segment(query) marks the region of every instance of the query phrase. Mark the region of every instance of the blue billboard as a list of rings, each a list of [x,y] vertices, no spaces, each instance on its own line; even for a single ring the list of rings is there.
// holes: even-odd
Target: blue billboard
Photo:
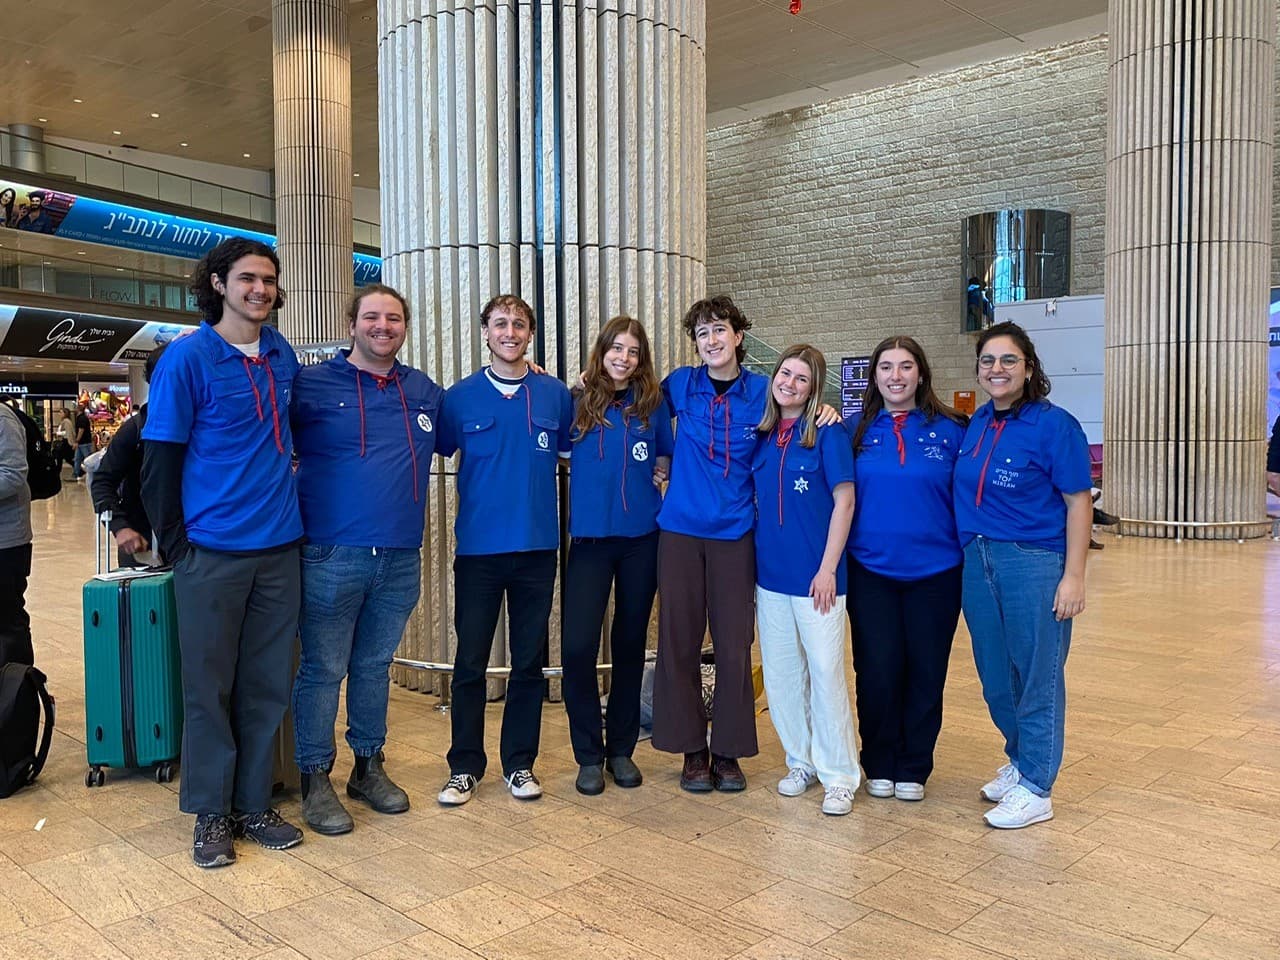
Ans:
[[[253,239],[275,248],[277,240],[273,235],[99,200],[59,191],[0,181],[0,226],[27,232],[41,233],[71,240],[84,241],[148,253],[198,260],[221,241],[235,236]],[[354,285],[362,286],[381,280],[381,260],[375,256],[353,253]]]

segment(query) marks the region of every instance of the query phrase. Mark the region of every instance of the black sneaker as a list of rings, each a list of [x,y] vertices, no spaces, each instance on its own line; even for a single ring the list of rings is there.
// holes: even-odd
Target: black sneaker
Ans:
[[[249,814],[239,814],[236,818],[236,834],[251,839],[263,847],[274,850],[284,850],[302,843],[303,834],[300,829],[284,820],[275,809],[269,808],[263,811]]]
[[[194,829],[192,856],[195,865],[202,868],[214,868],[232,864],[236,859],[234,847],[234,823],[232,817],[216,814],[204,814],[197,816]]]

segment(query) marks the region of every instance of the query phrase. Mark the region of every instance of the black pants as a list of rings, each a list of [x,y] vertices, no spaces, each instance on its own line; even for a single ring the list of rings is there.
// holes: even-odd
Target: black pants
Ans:
[[[32,545],[28,543],[21,545],[0,549],[0,663],[12,662],[30,665],[34,662],[32,639],[30,628],[30,618],[25,607],[25,593],[31,569]]]
[[[571,544],[565,581],[562,653],[564,670],[563,693],[576,762],[581,765],[600,764],[607,757],[631,757],[639,735],[639,701],[648,626],[657,585],[657,560],[658,532],[639,537],[575,538]],[[615,601],[611,632],[611,684],[602,737],[596,665],[600,647],[601,631],[611,587]]]
[[[293,655],[300,605],[300,560],[297,546],[248,557],[194,548],[173,567],[182,663],[184,718],[180,809],[187,814],[257,812],[269,807],[273,777],[274,740],[288,703],[293,680]]]
[[[901,581],[875,574],[850,557],[847,603],[851,624],[861,763],[866,778],[925,784],[933,768],[933,753],[942,722],[943,696],[950,651],[959,616],[961,600],[962,565],[917,581]]]
[[[548,626],[557,567],[557,550],[482,555],[455,556],[455,626],[457,646],[452,682],[451,745],[447,758],[451,772],[483,776],[487,765],[484,737],[486,671],[504,594],[507,602],[509,632],[510,668],[501,732],[500,755],[504,775],[532,766],[539,750],[541,713],[544,690],[542,670],[546,657]]]

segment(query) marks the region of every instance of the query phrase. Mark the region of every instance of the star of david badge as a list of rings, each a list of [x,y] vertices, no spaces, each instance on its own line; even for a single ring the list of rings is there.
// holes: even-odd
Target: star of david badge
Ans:
[[[794,485],[794,491],[804,493],[808,488],[808,481],[802,477],[796,479]]]

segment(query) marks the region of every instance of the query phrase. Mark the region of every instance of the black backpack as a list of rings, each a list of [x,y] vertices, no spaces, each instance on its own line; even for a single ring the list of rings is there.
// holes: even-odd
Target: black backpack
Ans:
[[[60,492],[62,483],[61,476],[61,464],[53,452],[52,445],[44,437],[37,423],[23,411],[14,407],[10,407],[26,431],[27,445],[28,484],[33,500],[49,499]]]
[[[0,668],[0,798],[4,798],[34,781],[43,768],[50,749],[55,717],[54,701],[47,691],[45,675],[33,666],[9,661]]]

